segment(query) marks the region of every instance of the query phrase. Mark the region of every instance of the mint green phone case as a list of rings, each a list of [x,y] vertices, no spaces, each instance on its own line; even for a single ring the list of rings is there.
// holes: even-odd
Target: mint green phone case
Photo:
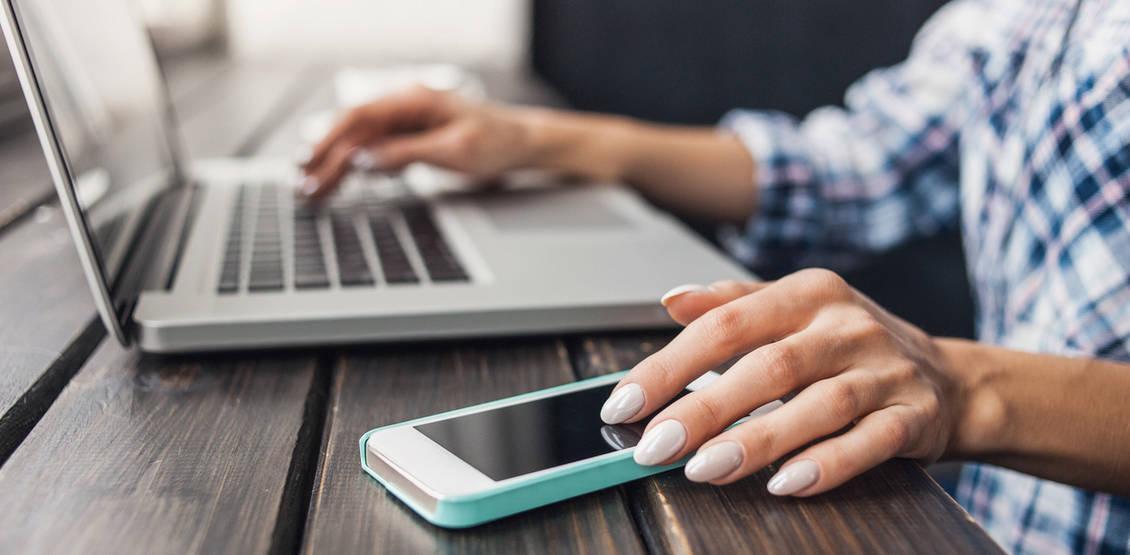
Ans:
[[[466,528],[542,506],[680,467],[684,464],[685,459],[666,466],[640,466],[633,461],[633,449],[625,449],[592,461],[583,461],[557,471],[526,479],[519,477],[513,482],[488,491],[471,494],[441,498],[431,508],[419,502],[398,486],[385,479],[369,466],[366,455],[368,438],[377,431],[389,428],[409,426],[443,417],[452,417],[550,393],[563,393],[589,387],[595,382],[615,381],[627,372],[621,372],[528,393],[379,428],[367,432],[360,439],[361,465],[364,470],[425,519],[438,526],[450,528]]]

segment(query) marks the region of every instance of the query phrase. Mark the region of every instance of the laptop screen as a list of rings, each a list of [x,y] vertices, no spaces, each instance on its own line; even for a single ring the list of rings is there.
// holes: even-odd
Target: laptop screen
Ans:
[[[147,33],[123,0],[9,0],[30,59],[34,85],[42,97],[50,125],[40,127],[62,151],[66,174],[63,185],[73,190],[81,216],[81,224],[94,252],[94,261],[104,287],[117,298],[123,275],[135,269],[124,267],[129,240],[140,225],[146,208],[159,192],[172,185],[177,174],[174,145],[170,141],[170,121],[165,86]],[[124,307],[114,300],[116,316],[121,323]]]

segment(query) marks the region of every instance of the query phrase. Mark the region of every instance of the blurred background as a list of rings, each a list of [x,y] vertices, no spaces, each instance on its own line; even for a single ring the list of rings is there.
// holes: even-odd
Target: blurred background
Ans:
[[[943,2],[939,0],[865,0],[850,3],[831,0],[703,0],[692,2],[673,0],[419,0],[411,3],[392,0],[131,0],[150,28],[162,57],[179,57],[203,50],[221,51],[238,60],[272,63],[319,62],[366,64],[443,61],[479,69],[534,72],[558,89],[576,108],[623,113],[660,121],[712,124],[726,109],[738,106],[779,109],[800,115],[819,105],[839,102],[845,86],[871,68],[899,61],[904,56],[915,30]],[[0,75],[0,127],[19,123],[22,106],[6,55]]]

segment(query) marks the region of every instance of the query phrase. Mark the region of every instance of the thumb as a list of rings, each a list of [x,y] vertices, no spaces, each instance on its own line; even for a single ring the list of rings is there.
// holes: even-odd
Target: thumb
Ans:
[[[695,284],[689,284],[676,287],[667,292],[661,299],[661,303],[675,321],[685,326],[692,322],[710,310],[741,297],[758,291],[769,285],[769,282],[735,281],[719,281],[707,287]]]

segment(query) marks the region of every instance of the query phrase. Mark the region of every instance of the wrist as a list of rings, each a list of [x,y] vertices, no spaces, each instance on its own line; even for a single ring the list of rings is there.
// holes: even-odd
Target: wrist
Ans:
[[[997,388],[1000,368],[993,348],[972,341],[948,338],[940,338],[935,341],[944,357],[947,371],[957,384],[956,414],[944,458],[953,459],[978,459],[1000,450],[1005,441],[1008,418],[1007,405]]]
[[[631,144],[634,123],[629,119],[612,116],[588,115],[541,108],[515,108],[514,112],[517,120],[522,127],[526,138],[522,167],[557,170],[569,174],[596,180],[621,181],[625,173],[628,157],[625,152]]]

